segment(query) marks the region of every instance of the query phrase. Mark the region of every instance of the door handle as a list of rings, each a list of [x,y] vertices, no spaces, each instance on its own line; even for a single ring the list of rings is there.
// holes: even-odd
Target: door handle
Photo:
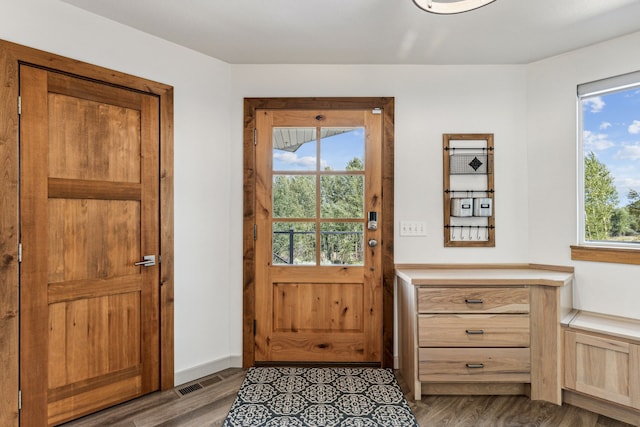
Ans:
[[[133,265],[137,266],[148,267],[155,266],[156,264],[156,259],[155,255],[146,255],[143,257],[143,261],[137,262]]]
[[[368,241],[368,245],[371,247],[373,247],[377,246],[378,243],[377,240],[373,239],[371,239]]]
[[[484,364],[482,363],[466,363],[466,367],[470,369],[480,369],[484,368]]]

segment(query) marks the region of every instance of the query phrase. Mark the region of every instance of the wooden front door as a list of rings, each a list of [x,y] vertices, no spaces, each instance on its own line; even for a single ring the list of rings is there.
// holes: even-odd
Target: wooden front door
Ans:
[[[370,110],[265,110],[256,112],[256,252],[255,275],[256,287],[255,362],[303,362],[382,363],[382,268],[380,247],[382,234],[380,213],[382,209],[381,150],[381,113]]]
[[[20,68],[20,215],[22,251],[20,270],[20,385],[22,393],[21,424],[27,426],[56,424],[141,395],[159,389],[159,265],[136,266],[146,255],[159,256],[159,107],[158,97],[22,64]]]

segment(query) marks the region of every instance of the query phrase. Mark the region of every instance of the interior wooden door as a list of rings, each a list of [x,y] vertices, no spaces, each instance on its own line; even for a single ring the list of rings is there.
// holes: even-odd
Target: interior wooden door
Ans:
[[[135,265],[148,255],[157,257],[159,253],[159,108],[158,97],[22,64],[20,68],[20,197],[22,257],[20,268],[20,385],[22,393],[21,425],[53,425],[159,389],[159,269],[157,265]]]
[[[319,111],[257,110],[256,169],[256,286],[255,359],[256,363],[295,362],[382,363],[382,316],[381,219],[378,215],[382,206],[381,175],[381,115],[371,110],[333,110]]]

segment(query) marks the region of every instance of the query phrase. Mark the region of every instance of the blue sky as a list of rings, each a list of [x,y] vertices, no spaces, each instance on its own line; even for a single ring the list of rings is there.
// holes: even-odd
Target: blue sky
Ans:
[[[615,178],[615,184],[618,190],[619,205],[624,206],[629,203],[627,196],[630,188],[640,192],[640,86],[623,91],[583,99],[583,146],[585,153],[593,151],[599,160],[606,165]]]
[[[333,170],[345,170],[347,163],[355,157],[364,158],[364,128],[356,128],[352,131],[322,139],[321,144],[321,149],[322,169],[328,166]],[[274,150],[273,159],[273,170],[282,171],[315,170],[316,158],[317,158],[316,147],[316,142],[312,141],[303,145],[294,152],[278,150]]]

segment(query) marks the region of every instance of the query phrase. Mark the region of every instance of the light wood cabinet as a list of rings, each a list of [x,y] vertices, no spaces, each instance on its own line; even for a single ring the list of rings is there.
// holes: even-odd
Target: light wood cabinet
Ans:
[[[409,384],[416,399],[420,399],[422,394],[443,393],[466,394],[529,394],[534,399],[561,404],[561,339],[560,318],[570,310],[571,301],[570,294],[573,274],[569,269],[558,271],[521,266],[517,268],[462,268],[437,266],[433,268],[397,268],[399,351],[400,371]]]
[[[628,422],[640,424],[640,321],[578,311],[567,323],[564,333],[564,352],[565,356],[564,385],[570,403]],[[606,402],[613,403],[607,406]]]

